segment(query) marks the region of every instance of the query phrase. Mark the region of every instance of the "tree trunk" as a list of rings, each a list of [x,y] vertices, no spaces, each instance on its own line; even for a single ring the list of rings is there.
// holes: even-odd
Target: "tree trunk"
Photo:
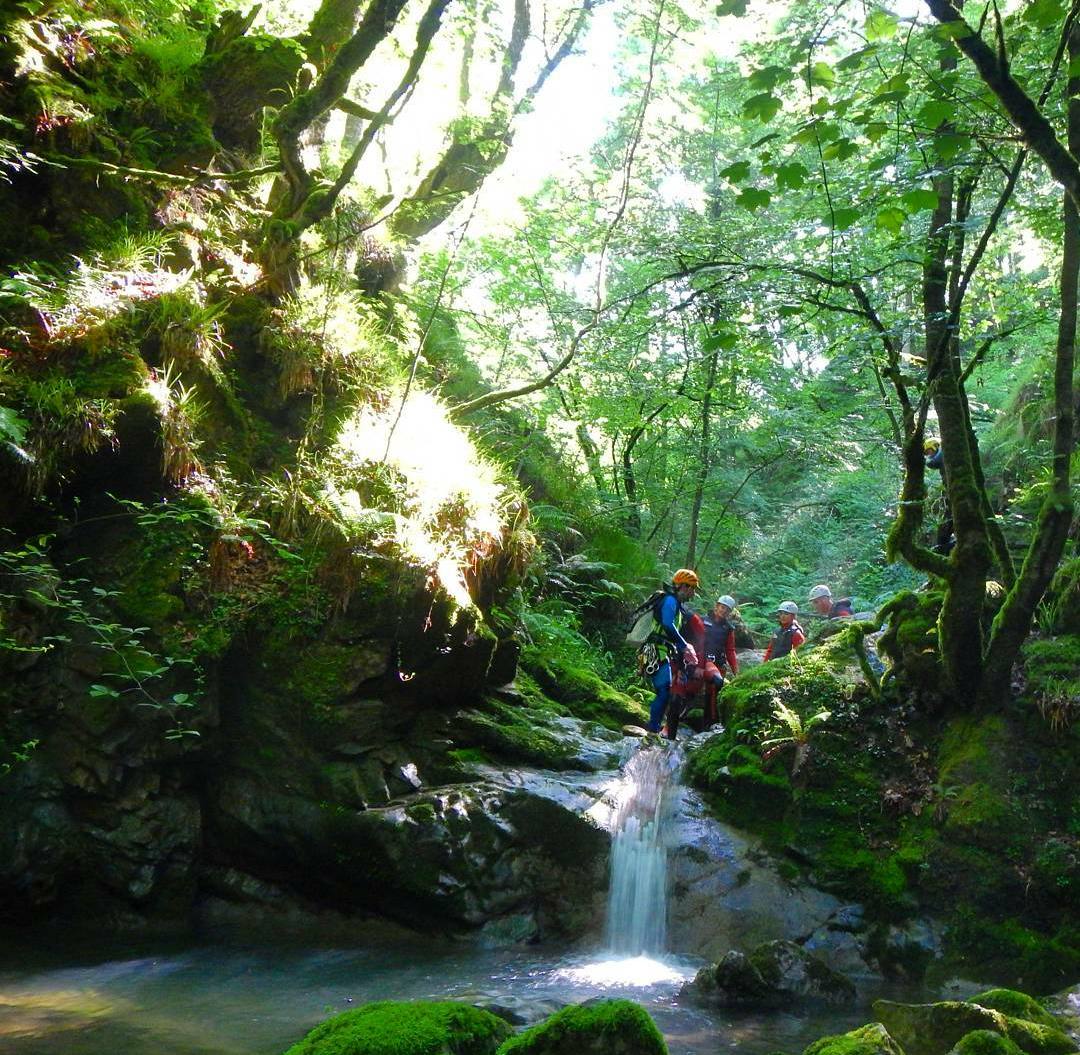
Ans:
[[[1054,379],[1055,429],[1052,480],[1041,508],[1026,559],[995,620],[980,690],[980,703],[985,707],[997,707],[1007,698],[1012,668],[1028,635],[1036,609],[1057,568],[1066,544],[1074,507],[1071,490],[1070,467],[1074,444],[1074,372],[1077,319],[1077,290],[1080,277],[1080,214],[1072,197],[1066,191],[1063,203],[1063,239],[1059,320]],[[1080,156],[1080,78],[1070,76],[1067,87],[1068,142],[1072,156]],[[1080,59],[1080,30],[1073,26],[1068,43],[1071,71]]]
[[[691,510],[689,535],[685,565],[692,568],[695,564],[698,532],[704,491],[711,467],[711,449],[710,420],[712,396],[716,378],[719,350],[718,346],[713,348],[708,361],[707,378],[702,402],[701,421],[701,438],[694,493]]]

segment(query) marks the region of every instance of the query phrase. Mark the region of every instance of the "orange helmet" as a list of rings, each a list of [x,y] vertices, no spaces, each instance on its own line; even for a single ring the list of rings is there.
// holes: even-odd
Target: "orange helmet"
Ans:
[[[674,586],[689,585],[695,587],[700,587],[700,580],[698,574],[694,571],[690,569],[680,569],[672,576],[672,582]]]

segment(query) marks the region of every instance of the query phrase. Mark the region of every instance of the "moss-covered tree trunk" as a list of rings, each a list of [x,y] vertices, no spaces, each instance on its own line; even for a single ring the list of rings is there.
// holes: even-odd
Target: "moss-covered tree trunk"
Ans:
[[[990,707],[1000,704],[1008,693],[1011,669],[1030,630],[1035,611],[1059,564],[1067,540],[1074,509],[1071,488],[1070,469],[1074,443],[1074,375],[1078,290],[1080,278],[1080,211],[1069,192],[1063,194],[1063,238],[1060,280],[1060,308],[1054,372],[1054,407],[1055,421],[1052,477],[1036,523],[1034,536],[1020,573],[1006,597],[993,625],[980,693],[982,705]],[[1068,145],[1073,157],[1080,157],[1080,77],[1070,76],[1067,86]],[[1073,25],[1068,42],[1071,72],[1080,62],[1080,29]]]

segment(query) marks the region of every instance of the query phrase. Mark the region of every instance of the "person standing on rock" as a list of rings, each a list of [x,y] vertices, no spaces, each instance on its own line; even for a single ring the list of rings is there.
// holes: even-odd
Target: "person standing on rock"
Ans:
[[[721,595],[715,603],[709,616],[704,620],[705,628],[703,651],[704,669],[703,673],[706,695],[704,710],[704,728],[708,729],[720,722],[726,727],[728,723],[728,716],[722,701],[718,712],[718,697],[725,685],[725,672],[729,677],[738,673],[738,662],[735,645],[735,631],[729,619],[737,604],[731,595]]]
[[[794,651],[805,642],[806,638],[802,628],[797,621],[798,607],[794,602],[786,601],[779,605],[776,613],[779,625],[766,650],[763,662],[784,657]]]
[[[657,642],[662,658],[651,678],[655,695],[650,707],[649,730],[658,734],[672,698],[671,693],[673,678],[672,663],[677,664],[681,674],[688,680],[699,662],[695,649],[683,636],[681,628],[688,615],[684,605],[692,599],[701,582],[697,573],[689,569],[679,569],[672,578],[672,588],[664,592],[656,607],[653,635]],[[682,700],[676,700],[676,706],[681,708]],[[675,735],[669,730],[669,739]]]

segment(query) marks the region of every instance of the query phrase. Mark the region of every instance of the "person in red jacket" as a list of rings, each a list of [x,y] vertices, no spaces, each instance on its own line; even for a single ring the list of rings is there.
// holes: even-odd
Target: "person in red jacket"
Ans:
[[[721,705],[722,714],[718,713],[717,698],[725,683],[725,673],[729,677],[738,673],[738,661],[736,653],[734,628],[728,619],[737,604],[731,595],[722,595],[715,603],[709,618],[704,621],[705,629],[702,653],[704,657],[704,678],[706,693],[704,712],[704,728],[708,729],[717,723],[728,724],[726,709]]]
[[[786,601],[778,605],[777,614],[779,626],[772,638],[764,656],[764,662],[785,656],[794,651],[806,641],[805,634],[797,621],[798,607],[794,602]]]

